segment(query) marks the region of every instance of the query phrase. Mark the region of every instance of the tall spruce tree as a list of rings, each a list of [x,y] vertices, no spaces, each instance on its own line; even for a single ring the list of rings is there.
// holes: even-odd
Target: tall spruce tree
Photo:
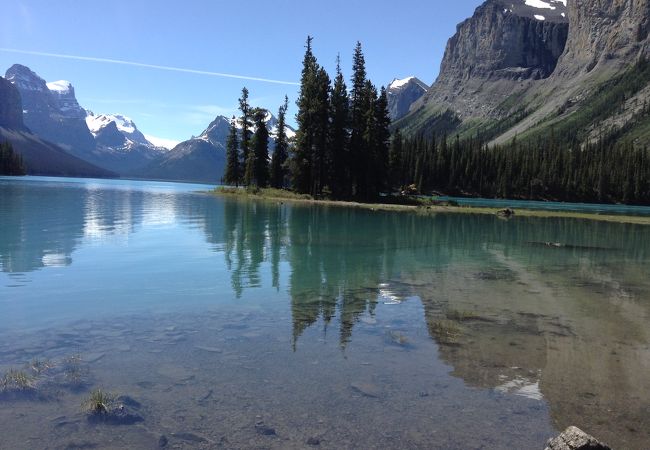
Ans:
[[[288,151],[289,147],[288,138],[286,132],[286,115],[288,107],[288,98],[286,95],[284,103],[279,109],[278,114],[278,129],[276,137],[276,141],[274,151],[271,159],[270,178],[270,184],[272,187],[280,189],[285,187],[286,179],[286,164],[288,156]]]
[[[330,79],[325,69],[319,66],[316,74],[315,87],[315,92],[316,96],[313,103],[314,119],[313,130],[314,139],[313,152],[313,166],[311,195],[319,197],[323,195],[326,188],[330,186],[330,181],[329,176],[330,172],[329,167],[331,163],[328,141],[329,135],[329,121],[330,117],[329,110]]]
[[[351,123],[350,146],[350,165],[352,196],[364,197],[366,192],[365,165],[366,150],[364,140],[364,135],[367,125],[368,99],[366,80],[365,58],[363,54],[361,43],[357,42],[354,52],[353,59],[353,70],[352,83],[350,95],[350,117]]]
[[[331,192],[335,198],[343,198],[351,196],[350,185],[349,151],[350,131],[350,115],[349,100],[346,83],[340,67],[340,58],[337,57],[336,75],[333,88],[330,97],[330,110],[331,118],[330,122],[329,143],[330,162],[329,167],[330,171],[329,175]]]
[[[241,129],[241,139],[240,144],[243,167],[245,168],[243,178],[243,185],[249,185],[251,181],[248,171],[248,163],[250,151],[252,133],[251,128],[252,130],[252,109],[249,103],[249,91],[245,86],[242,90],[242,95],[239,101],[239,108],[241,115],[239,120]]]
[[[226,152],[227,156],[226,167],[224,175],[224,183],[237,186],[241,183],[241,178],[238,131],[236,125],[236,119],[234,116],[231,120],[226,147]]]
[[[378,188],[377,157],[379,144],[378,139],[378,127],[376,110],[377,96],[377,90],[369,79],[365,81],[365,102],[363,106],[363,122],[361,146],[359,156],[363,163],[359,169],[360,173],[358,192],[359,197],[365,200],[370,200],[377,194]]]
[[[296,118],[298,126],[295,145],[291,161],[291,175],[293,188],[298,192],[305,193],[311,192],[313,176],[313,152],[316,141],[315,131],[316,119],[314,104],[314,99],[318,97],[317,92],[317,82],[318,64],[312,50],[312,37],[308,35],[301,78],[300,94],[297,101],[298,111]]]
[[[252,168],[252,183],[261,188],[268,186],[269,168],[269,163],[268,144],[269,134],[265,120],[269,111],[261,108],[256,108],[253,113],[255,132],[252,141],[252,150],[249,156]]]

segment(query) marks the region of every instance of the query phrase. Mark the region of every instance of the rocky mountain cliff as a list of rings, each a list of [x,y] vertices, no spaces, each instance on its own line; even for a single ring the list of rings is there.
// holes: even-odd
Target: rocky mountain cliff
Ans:
[[[646,103],[650,100],[650,70],[636,63],[650,55],[650,0],[488,0],[477,8],[473,16],[460,24],[455,35],[449,40],[437,79],[426,95],[412,106],[409,115],[395,124],[406,132],[457,133],[462,137],[477,136],[496,142],[505,142],[515,137],[532,138],[550,133],[590,142],[605,134],[616,140],[629,139],[642,144],[649,135]]]
[[[68,153],[92,164],[118,174],[126,174],[143,167],[167,151],[149,142],[130,119],[121,115],[96,115],[80,106],[76,98],[74,87],[70,82],[63,80],[48,83],[42,78],[26,66],[16,64],[7,70],[7,80],[11,82],[19,92],[23,102],[22,119],[27,127],[38,137],[56,144]]]
[[[22,156],[28,174],[37,175],[79,176],[86,177],[103,177],[114,176],[115,174],[102,169],[69,154],[59,147],[33,134],[23,123],[23,109],[21,96],[17,88],[10,82],[0,76],[0,141],[8,141],[12,143],[14,149]]]
[[[489,0],[477,8],[473,16],[457,26],[457,32],[448,42],[438,78],[423,98],[412,106],[409,119],[401,126],[418,130],[439,126],[453,128],[462,122],[478,118],[502,119],[509,111],[501,105],[515,92],[525,92],[538,80],[549,77],[554,71],[560,57],[564,51],[569,29],[568,11],[563,1],[536,2],[549,7],[543,8],[529,6],[525,0]],[[444,124],[439,124],[438,117],[444,117]]]
[[[560,59],[555,76],[564,79],[588,73],[601,66],[624,66],[642,55],[648,56],[650,51],[650,0],[569,0],[568,5],[568,15],[570,23],[570,29],[565,52]]]
[[[0,126],[17,130],[24,130],[25,128],[23,120],[22,103],[20,95],[17,89],[9,82],[0,76],[0,99],[3,99],[0,103]]]
[[[92,150],[95,145],[94,139],[87,127],[85,120],[85,112],[77,103],[72,85],[66,82],[59,82],[51,83],[52,91],[44,80],[26,66],[15,64],[7,70],[6,77],[19,91],[22,99],[24,123],[31,131],[40,137],[56,144],[72,154],[78,156]]]

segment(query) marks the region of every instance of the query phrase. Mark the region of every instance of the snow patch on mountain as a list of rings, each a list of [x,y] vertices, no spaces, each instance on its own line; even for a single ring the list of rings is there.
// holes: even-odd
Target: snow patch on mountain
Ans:
[[[403,79],[395,79],[390,83],[389,88],[390,89],[397,89],[404,86],[416,77],[411,76]]]
[[[46,83],[47,88],[51,91],[62,93],[69,93],[72,89],[72,84],[68,81],[64,80],[60,80],[58,81],[50,82]]]
[[[105,114],[95,115],[91,111],[86,118],[86,122],[90,130],[93,134],[97,134],[100,130],[112,122],[115,122],[118,129],[124,133],[129,134],[134,133],[137,128],[131,119],[125,116],[118,114]]]
[[[493,0],[504,6],[503,14],[513,14],[534,19],[540,21],[547,21],[565,23],[567,20],[567,0]]]
[[[547,9],[554,10],[557,8],[552,3],[556,4],[561,3],[565,8],[567,5],[567,0],[552,0],[548,1],[540,0],[525,0],[525,4],[534,8],[541,9]]]
[[[151,135],[145,134],[145,138],[151,143],[157,147],[166,149],[170,150],[177,146],[180,142],[180,141],[163,138],[156,137]]]

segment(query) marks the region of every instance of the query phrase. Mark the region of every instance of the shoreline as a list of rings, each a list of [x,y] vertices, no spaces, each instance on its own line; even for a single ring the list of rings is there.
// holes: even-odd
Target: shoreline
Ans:
[[[274,202],[285,202],[300,205],[317,205],[350,208],[364,209],[372,211],[403,212],[409,212],[421,214],[436,214],[440,213],[459,214],[476,214],[496,216],[503,208],[439,205],[434,204],[428,205],[405,205],[385,203],[365,203],[353,201],[329,200],[319,200],[286,191],[286,196],[263,191],[259,193],[252,193],[242,190],[227,190],[220,187],[208,192],[212,195],[248,200],[256,200]],[[600,221],[604,222],[643,225],[650,225],[650,217],[642,216],[599,214],[587,212],[558,211],[526,209],[516,209],[512,218],[521,217],[554,218],[563,218]]]

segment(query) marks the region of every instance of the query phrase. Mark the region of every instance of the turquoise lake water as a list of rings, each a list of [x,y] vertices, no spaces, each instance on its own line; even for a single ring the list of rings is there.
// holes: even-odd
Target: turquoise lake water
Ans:
[[[548,439],[572,424],[617,448],[646,449],[650,439],[650,227],[570,219],[516,217],[508,221],[486,215],[401,213],[220,198],[206,193],[210,186],[133,181],[0,177],[0,375],[22,371],[29,377],[28,387],[0,386],[0,449],[83,448],[361,448],[542,449]],[[138,419],[131,424],[95,423],[80,406],[97,387],[120,396]]]
[[[460,197],[441,196],[436,198],[445,201],[454,201],[463,206],[502,208],[527,209],[547,211],[583,212],[588,213],[614,215],[650,216],[650,206],[644,206],[613,204],[573,203],[546,201],[515,200]]]

